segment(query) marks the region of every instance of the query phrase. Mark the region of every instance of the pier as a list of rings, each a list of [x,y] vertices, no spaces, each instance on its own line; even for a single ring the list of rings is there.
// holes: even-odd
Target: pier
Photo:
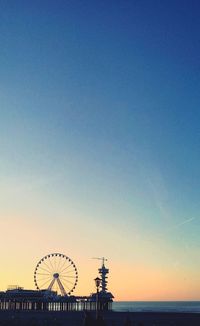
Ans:
[[[103,311],[112,310],[112,300],[100,296],[99,294],[98,303],[94,295],[88,296],[73,296],[67,297],[58,296],[54,293],[44,291],[34,290],[25,290],[21,288],[17,288],[12,290],[8,290],[4,292],[0,292],[0,310],[6,310],[29,311],[91,311]]]
[[[109,273],[109,269],[105,268],[105,258],[97,258],[102,260],[102,266],[98,270],[100,278],[98,277],[94,279],[96,287],[96,293],[93,293],[88,296],[76,296],[72,294],[78,282],[78,271],[73,261],[66,255],[58,253],[53,253],[45,256],[40,260],[36,266],[34,273],[34,282],[37,290],[28,290],[18,286],[11,286],[5,291],[0,291],[0,311],[22,311],[61,312],[95,311],[97,315],[99,312],[112,310],[113,295],[107,290],[107,274]]]

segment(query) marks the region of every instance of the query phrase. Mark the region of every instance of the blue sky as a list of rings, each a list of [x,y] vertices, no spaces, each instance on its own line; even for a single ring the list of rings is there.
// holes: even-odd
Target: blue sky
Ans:
[[[162,247],[166,262],[170,255],[184,256],[183,261],[194,269],[199,267],[197,256],[191,262],[191,252],[196,255],[199,247],[199,180],[200,142],[199,121],[200,115],[199,76],[200,30],[198,1],[72,1],[0,1],[0,72],[0,140],[1,216],[29,216],[31,224],[35,218],[40,224],[46,221],[54,228],[55,216],[58,222],[56,233],[60,232],[66,216],[71,234],[77,237],[78,222],[85,221],[85,237],[93,243],[95,226],[99,224],[101,237],[105,231],[108,239],[105,246],[94,247],[101,255],[105,255],[112,232],[126,239],[118,257],[114,243],[110,243],[109,258],[118,261],[122,253],[126,252],[124,260],[134,262],[135,257],[127,253],[127,248],[137,245],[144,247],[140,258],[145,260],[150,253],[146,240]],[[84,247],[85,255],[91,257],[90,247],[87,242]],[[155,267],[163,260],[161,252],[157,257]],[[77,220],[77,225],[70,225],[70,215]],[[177,298],[183,297],[177,289]],[[81,257],[83,250],[80,245],[79,252]]]

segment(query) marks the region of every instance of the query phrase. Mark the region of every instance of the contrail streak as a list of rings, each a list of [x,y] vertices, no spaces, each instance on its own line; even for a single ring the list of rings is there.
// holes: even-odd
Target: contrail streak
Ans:
[[[191,221],[195,220],[194,216],[193,218],[190,218],[176,225],[175,224],[175,228],[177,228],[188,223],[193,222]]]

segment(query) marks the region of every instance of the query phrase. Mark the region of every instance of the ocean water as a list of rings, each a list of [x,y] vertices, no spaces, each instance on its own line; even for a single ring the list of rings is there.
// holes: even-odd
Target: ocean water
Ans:
[[[200,301],[147,301],[149,302],[141,301],[119,301],[117,302],[113,302],[113,310],[116,311],[121,311],[140,312],[187,312],[200,313]]]

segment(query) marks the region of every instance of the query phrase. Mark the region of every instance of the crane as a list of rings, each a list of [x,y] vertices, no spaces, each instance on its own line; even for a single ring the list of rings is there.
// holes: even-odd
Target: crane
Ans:
[[[102,261],[102,265],[104,265],[104,262],[109,260],[104,257],[94,257],[91,259],[101,260]]]

